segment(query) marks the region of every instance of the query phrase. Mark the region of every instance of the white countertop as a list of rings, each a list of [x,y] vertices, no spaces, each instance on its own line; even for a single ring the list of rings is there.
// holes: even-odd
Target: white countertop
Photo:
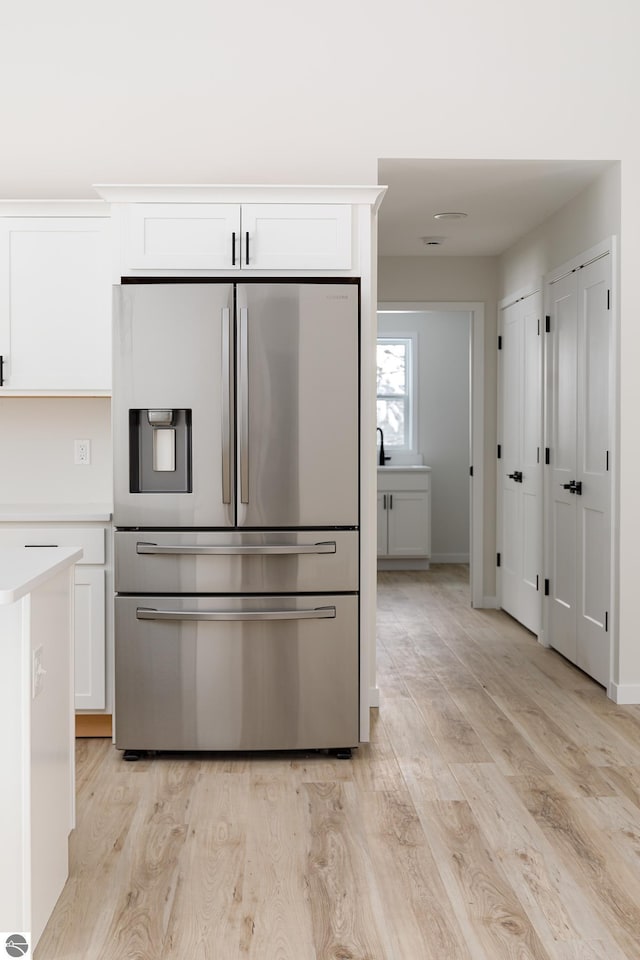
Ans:
[[[30,548],[21,547],[0,549],[0,604],[11,604],[27,594],[52,576],[81,558],[83,550],[72,547],[44,547]]]
[[[0,522],[85,522],[96,521],[109,522],[112,518],[112,505],[103,503],[70,503],[66,504],[56,503],[0,503]]]

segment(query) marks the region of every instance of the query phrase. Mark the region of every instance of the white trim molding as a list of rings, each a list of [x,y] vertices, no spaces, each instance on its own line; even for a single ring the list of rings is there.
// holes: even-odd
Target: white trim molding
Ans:
[[[607,696],[617,704],[624,705],[629,705],[640,704],[640,684],[620,684],[613,682],[608,685]]]

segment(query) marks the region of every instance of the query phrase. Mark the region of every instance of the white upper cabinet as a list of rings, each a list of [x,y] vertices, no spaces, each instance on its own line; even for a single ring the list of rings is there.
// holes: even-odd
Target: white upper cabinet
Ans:
[[[256,270],[349,270],[352,265],[351,205],[347,204],[313,203],[132,203],[127,205],[124,221],[124,269],[133,272],[137,270]]]
[[[0,217],[0,351],[2,370],[0,392],[53,393],[108,393],[111,386],[111,299],[109,218],[103,217],[67,216],[36,217]]]
[[[242,209],[242,247],[241,251],[242,267],[251,269],[336,270],[349,269],[352,265],[351,209],[348,204],[243,204]]]
[[[125,224],[125,264],[128,269],[200,269],[205,270],[239,268],[240,228],[240,208],[239,204],[181,203],[133,203],[128,206]]]

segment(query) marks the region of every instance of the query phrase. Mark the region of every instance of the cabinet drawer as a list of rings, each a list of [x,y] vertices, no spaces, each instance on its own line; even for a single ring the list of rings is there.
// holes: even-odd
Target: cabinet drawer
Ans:
[[[0,545],[4,547],[35,546],[47,546],[82,547],[84,556],[77,563],[82,564],[103,564],[105,560],[105,530],[101,528],[63,527],[33,527],[29,526],[0,530]]]

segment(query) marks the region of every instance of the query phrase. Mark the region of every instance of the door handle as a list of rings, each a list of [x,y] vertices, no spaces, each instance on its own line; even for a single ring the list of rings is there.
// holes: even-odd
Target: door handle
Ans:
[[[230,308],[225,306],[222,310],[222,503],[231,504],[231,395],[232,385],[231,362],[231,331]]]
[[[523,473],[520,471],[515,471],[507,475],[507,477],[513,480],[518,483],[523,483]]]
[[[569,491],[570,493],[582,496],[582,481],[573,481],[573,480],[566,484],[561,484],[562,488]]]
[[[249,231],[245,231],[245,266],[248,266],[250,262],[249,251]]]
[[[4,363],[5,363],[3,355],[0,355],[0,387],[4,385],[5,378],[4,377]]]
[[[254,611],[246,610],[235,611],[215,610],[160,610],[140,607],[136,609],[136,619],[141,620],[188,621],[265,621],[319,619],[336,618],[336,606],[328,606],[310,609],[288,610],[258,610]]]
[[[249,377],[248,364],[248,310],[243,306],[240,310],[240,383],[239,387],[240,401],[240,499],[243,504],[249,504],[249,386],[248,381]]]
[[[242,556],[261,555],[278,555],[335,554],[337,550],[335,540],[310,544],[262,544],[254,545],[232,544],[210,545],[203,544],[161,545],[149,542],[137,542],[136,547],[136,553],[140,555],[166,555],[170,556],[191,555],[220,555],[225,556],[238,555]]]

